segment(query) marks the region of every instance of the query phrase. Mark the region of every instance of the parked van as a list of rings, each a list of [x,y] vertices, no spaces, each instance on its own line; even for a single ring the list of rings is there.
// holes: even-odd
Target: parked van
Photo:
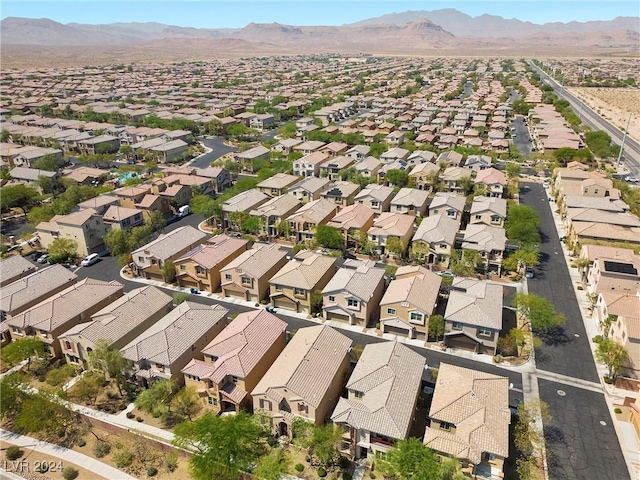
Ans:
[[[181,218],[186,216],[190,214],[190,206],[188,205],[186,205],[179,208],[176,216]]]
[[[97,253],[94,253],[89,255],[84,259],[82,260],[81,265],[81,266],[86,267],[94,264],[98,262],[100,257]]]

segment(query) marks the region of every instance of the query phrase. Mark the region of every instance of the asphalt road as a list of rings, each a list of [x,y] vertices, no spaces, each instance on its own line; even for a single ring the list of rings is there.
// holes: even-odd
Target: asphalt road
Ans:
[[[570,104],[573,111],[580,116],[582,122],[594,129],[606,131],[611,137],[613,142],[618,145],[622,144],[624,134],[620,129],[597,114],[592,109],[579,99],[564,89],[565,88],[536,66],[533,62],[529,61],[529,65],[539,74],[542,80],[549,84],[560,98],[567,100]],[[627,136],[622,157],[626,165],[635,177],[640,177],[640,143]]]
[[[525,122],[524,117],[520,115],[516,115],[514,118],[512,123],[515,128],[515,136],[511,139],[516,146],[521,154],[523,154],[526,158],[533,150],[533,145],[530,139],[529,131]]]
[[[626,480],[630,477],[606,403],[604,395],[590,391],[550,381],[538,379],[540,398],[547,403],[552,420],[544,428],[547,447],[547,458],[550,478],[554,480],[584,480],[588,479],[609,480]]]
[[[210,163],[216,160],[227,153],[236,151],[239,149],[232,147],[230,147],[224,144],[224,137],[208,137],[199,141],[212,150],[211,151],[189,162],[189,165],[196,168],[204,168],[208,167]]]
[[[541,264],[536,269],[536,276],[528,281],[528,291],[544,297],[553,303],[557,311],[565,315],[566,323],[543,337],[543,345],[536,349],[536,361],[538,368],[552,372],[599,383],[599,379],[570,276],[565,262],[545,189],[538,183],[521,183],[520,202],[535,209],[539,213],[542,242],[540,246]]]

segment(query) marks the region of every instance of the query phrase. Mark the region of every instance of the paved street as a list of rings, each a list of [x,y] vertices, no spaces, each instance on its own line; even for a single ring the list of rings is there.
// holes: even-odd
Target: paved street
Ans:
[[[533,147],[532,143],[529,139],[530,137],[528,129],[523,116],[519,115],[516,115],[513,120],[513,125],[515,128],[515,137],[513,137],[513,142],[517,147],[519,152],[526,157],[533,151]]]
[[[539,379],[540,396],[548,405],[553,421],[544,427],[547,440],[547,457],[550,478],[554,480],[574,480],[597,479],[624,480],[630,478],[612,422],[605,398],[602,394],[545,380]]]
[[[536,361],[538,368],[561,374],[594,382],[599,381],[587,336],[568,270],[563,255],[562,248],[555,227],[546,192],[542,185],[535,183],[521,183],[521,203],[535,209],[540,217],[540,229],[542,237],[540,248],[542,256],[541,264],[536,270],[536,276],[528,281],[529,292],[537,294],[550,300],[559,312],[565,315],[566,323],[543,338],[544,344],[536,350]]]
[[[210,163],[216,160],[223,155],[230,152],[237,151],[237,148],[228,146],[224,144],[224,137],[209,137],[199,141],[207,147],[212,150],[211,151],[187,163],[187,165],[197,168],[204,168],[208,167]]]

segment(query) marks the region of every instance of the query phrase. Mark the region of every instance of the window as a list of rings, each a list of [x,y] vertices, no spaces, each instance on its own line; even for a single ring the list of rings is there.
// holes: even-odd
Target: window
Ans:
[[[213,406],[217,406],[218,405],[218,401],[217,399],[212,397],[208,397],[208,404]]]
[[[298,403],[298,410],[299,412],[308,413],[308,406],[304,404],[300,403],[299,405]]]
[[[387,308],[387,314],[390,315],[396,315],[396,309],[392,308]]]
[[[241,280],[243,285],[251,285],[251,278],[242,276]]]
[[[225,280],[229,280],[228,281],[232,280],[232,275],[230,274],[225,274]]]
[[[238,377],[234,376],[232,376],[231,379],[232,383],[237,384],[238,380]]]
[[[410,322],[413,323],[417,323],[422,325],[424,322],[424,317],[422,313],[416,312],[411,312],[410,315]]]
[[[275,286],[275,290],[278,291],[282,291],[283,289],[282,285],[280,285],[276,284]]]
[[[364,392],[358,391],[354,391],[354,394],[355,398],[360,399],[362,399],[364,396]]]
[[[475,219],[477,220],[481,220],[482,216],[480,215],[475,215]],[[492,219],[493,221],[493,216]]]
[[[492,336],[492,332],[491,329],[487,328],[481,327],[478,330],[478,335],[481,336],[485,336],[489,337]]]
[[[449,431],[453,425],[447,422],[440,422],[440,429],[442,430]]]
[[[458,322],[453,322],[452,325],[452,329],[455,330],[462,330],[463,328],[463,327],[462,323]]]
[[[205,274],[206,270],[202,267],[198,266],[196,266],[196,273],[200,275],[201,275]]]
[[[328,300],[332,302],[335,302],[335,296],[330,295],[329,297],[328,295]]]
[[[379,202],[377,201],[371,201],[371,207],[374,208],[378,208],[379,206]]]
[[[139,256],[138,259],[139,262],[143,263],[145,262],[145,258],[141,256]]]
[[[301,288],[295,287],[294,290],[294,294],[297,296],[305,296],[305,290]]]
[[[180,265],[180,270],[182,271],[186,271],[186,265]]]
[[[348,299],[347,302],[347,306],[350,307],[355,308],[359,308],[359,301],[354,299]]]

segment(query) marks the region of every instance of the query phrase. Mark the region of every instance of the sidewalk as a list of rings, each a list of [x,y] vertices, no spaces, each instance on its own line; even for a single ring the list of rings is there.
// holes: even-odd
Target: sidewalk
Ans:
[[[26,449],[32,449],[38,452],[56,457],[82,467],[98,475],[114,480],[135,480],[135,477],[129,475],[113,467],[76,451],[27,436],[0,429],[0,439],[7,442]]]
[[[28,363],[28,359],[22,361],[15,366],[5,372],[1,374],[0,375],[0,379],[6,375],[8,375],[15,372],[19,370]]]

